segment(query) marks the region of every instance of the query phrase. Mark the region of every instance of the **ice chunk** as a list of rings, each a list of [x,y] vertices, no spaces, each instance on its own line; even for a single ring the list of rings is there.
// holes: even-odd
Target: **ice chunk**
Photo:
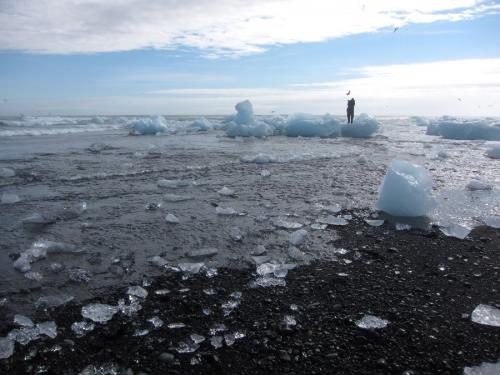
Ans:
[[[1,203],[4,204],[12,204],[17,203],[21,201],[20,197],[16,194],[12,193],[3,193],[1,197]]]
[[[216,349],[218,349],[222,347],[223,345],[223,337],[221,336],[212,336],[210,340],[211,345]]]
[[[224,187],[219,190],[218,193],[219,194],[223,196],[231,196],[229,197],[235,196],[235,191],[229,188],[224,186]]]
[[[162,133],[167,131],[168,127],[165,120],[162,116],[158,116],[151,118],[145,118],[135,121],[131,123],[132,128],[129,135],[154,135],[158,133]]]
[[[157,266],[162,268],[168,265],[168,261],[163,258],[159,256],[153,256],[149,261],[153,264]]]
[[[463,375],[496,375],[500,374],[500,360],[496,363],[490,363],[484,362],[477,366],[469,367],[465,367],[463,371]]]
[[[66,254],[81,253],[85,251],[72,244],[60,242],[48,241],[42,240],[34,243],[33,246],[41,249],[45,249],[48,254]]]
[[[30,280],[38,281],[38,282],[42,280],[43,279],[43,275],[41,273],[37,272],[29,271],[24,274],[24,277]]]
[[[294,264],[283,264],[267,263],[263,263],[258,266],[256,271],[258,275],[263,276],[268,276],[272,273],[275,277],[282,278],[286,277],[288,270],[295,268],[297,266]]]
[[[58,295],[52,295],[39,297],[35,305],[37,309],[46,309],[58,307],[63,305],[73,300],[74,298],[75,297],[65,294],[62,294]]]
[[[103,143],[98,142],[90,145],[87,149],[89,151],[94,153],[98,153],[103,151],[113,149],[113,148],[111,145]]]
[[[493,141],[492,143],[488,143],[487,146],[486,156],[493,159],[500,159],[500,142],[494,143]]]
[[[193,197],[180,195],[174,194],[165,194],[163,197],[163,199],[167,202],[175,203],[180,202],[191,200],[193,199]]]
[[[33,321],[28,317],[23,315],[17,314],[14,317],[14,324],[16,324],[20,326],[29,327],[33,327],[34,325]]]
[[[11,330],[8,334],[8,339],[18,342],[22,345],[26,345],[30,342],[39,339],[40,335],[39,329],[36,327],[21,327],[23,328]]]
[[[15,176],[15,171],[9,168],[6,168],[2,167],[1,169],[0,167],[0,177],[5,178],[11,177]]]
[[[327,228],[327,224],[315,223],[311,225],[311,229],[316,230],[323,230]]]
[[[419,116],[412,116],[410,119],[414,121],[417,126],[423,126],[421,127],[428,126],[429,122],[430,121],[426,118]]]
[[[262,138],[273,135],[274,131],[273,127],[266,123],[257,120],[253,123],[247,125],[235,123],[234,122],[230,123],[226,129],[226,135],[231,138],[240,137],[251,137]]]
[[[0,338],[0,359],[5,359],[9,358],[13,355],[14,351],[14,341],[8,338],[4,337]]]
[[[405,230],[409,230],[411,229],[411,225],[404,223],[396,223],[395,226],[396,230],[401,231]]]
[[[76,282],[88,282],[93,279],[91,278],[93,277],[91,272],[85,269],[77,267],[72,268],[68,270],[68,275],[70,280]]]
[[[340,212],[342,209],[341,205],[337,203],[335,203],[326,206],[320,203],[316,203],[314,207],[320,211],[324,211],[333,214]]]
[[[296,222],[286,221],[288,220],[281,218],[279,218],[275,220],[274,219],[273,223],[276,227],[284,229],[299,229],[303,227],[303,224]]]
[[[193,182],[188,180],[175,180],[159,179],[157,182],[158,187],[164,188],[173,189],[185,188],[193,185]]]
[[[47,322],[38,323],[36,326],[40,334],[46,335],[47,336],[51,338],[55,338],[57,335],[57,326],[55,322],[53,321],[45,321]]]
[[[115,306],[113,306],[106,304],[95,303],[97,304],[89,304],[82,307],[81,313],[83,317],[99,323],[104,323],[112,319],[114,315],[118,312],[118,308]]]
[[[379,199],[377,204],[377,208],[390,214],[396,216],[412,217],[425,216],[436,206],[435,200],[432,196],[432,178],[425,168],[402,160],[393,160],[390,165],[379,189]]]
[[[88,366],[81,372],[77,375],[116,375],[120,374],[120,370],[119,366],[113,363],[109,362],[110,363],[105,363],[101,365],[95,365],[93,364]]]
[[[473,311],[471,315],[471,320],[476,323],[489,326],[500,327],[500,309],[489,305],[479,304]]]
[[[285,329],[290,329],[296,325],[297,323],[297,322],[294,316],[290,315],[285,315],[282,322]]]
[[[365,219],[365,221],[368,225],[376,227],[378,227],[384,224],[384,220],[377,220]]]
[[[125,315],[130,317],[135,315],[136,313],[142,309],[142,307],[140,303],[141,300],[137,297],[132,295],[128,295],[128,303],[129,301],[128,305],[123,298],[118,301],[118,308],[121,313]]]
[[[379,127],[379,122],[373,117],[371,117],[365,113],[362,113],[354,119],[354,123],[350,124],[343,125],[341,129],[341,133],[343,137],[362,138],[368,138],[378,131]]]
[[[193,274],[197,274],[204,265],[204,263],[179,263],[178,266],[182,272]]]
[[[292,247],[289,247],[287,252],[289,257],[297,261],[305,261],[307,258],[306,254],[300,250],[296,247],[294,246],[290,246]]]
[[[274,287],[279,286],[283,287],[286,286],[286,281],[282,278],[278,278],[266,276],[262,276],[264,277],[259,277],[255,280],[250,283],[250,287],[254,288],[259,287]]]
[[[307,231],[303,229],[299,229],[299,230],[292,232],[289,236],[288,240],[289,244],[293,245],[294,246],[299,246],[305,243],[308,237],[308,233]]]
[[[260,173],[261,176],[264,177],[269,177],[271,176],[271,172],[268,170],[262,170]]]
[[[138,337],[140,337],[145,336],[149,334],[149,330],[147,329],[136,329],[134,333],[133,332],[133,336]]]
[[[348,222],[345,218],[338,216],[336,216],[330,215],[325,218],[321,218],[317,221],[323,224],[339,226],[343,226],[348,224]]]
[[[91,322],[82,321],[80,322],[75,322],[71,325],[71,329],[75,334],[78,337],[82,337],[84,336],[95,329],[95,324]]]
[[[196,334],[191,334],[190,337],[192,341],[196,344],[199,344],[205,341],[207,339],[204,336]]]
[[[276,158],[272,156],[267,154],[259,153],[260,154],[249,156],[245,156],[239,159],[243,163],[266,164],[271,163],[277,162]]]
[[[178,346],[175,350],[179,353],[192,353],[196,351],[199,347],[199,345],[191,341],[186,342],[182,341],[184,342],[179,342]]]
[[[175,215],[171,214],[167,214],[165,218],[165,220],[167,223],[174,224],[178,224],[179,222],[179,220]]]
[[[471,229],[467,227],[458,224],[452,223],[447,226],[441,227],[440,228],[441,232],[447,236],[452,237],[454,237],[460,239],[464,239],[471,231]]]
[[[388,325],[389,321],[380,318],[376,316],[365,314],[361,319],[356,321],[355,323],[359,328],[366,329],[377,329],[384,328]]]
[[[220,206],[216,207],[216,213],[221,216],[234,216],[238,215],[238,212],[234,209],[230,207],[223,207]]]
[[[140,286],[129,286],[127,290],[127,295],[130,295],[145,299],[143,298],[147,298],[148,294],[147,290],[146,290]]]
[[[484,219],[485,224],[493,228],[500,228],[500,217],[498,216],[489,216]]]
[[[33,231],[33,232],[42,230],[45,226],[51,224],[55,222],[55,219],[46,217],[39,213],[36,213],[36,212],[31,215],[21,220],[24,228],[29,231]]]
[[[500,140],[500,128],[499,124],[491,123],[486,120],[476,120],[454,119],[444,118],[437,121],[439,129],[439,134],[444,138],[462,140],[491,140],[493,141]]]
[[[230,229],[230,236],[233,241],[237,241],[238,242],[242,240],[243,238],[243,234],[241,230],[237,227],[235,226]]]
[[[187,326],[184,323],[180,322],[173,322],[175,323],[170,323],[166,326],[170,329],[179,329],[184,328]]]
[[[189,125],[188,130],[191,131],[207,131],[212,129],[213,127],[212,123],[204,117],[200,117],[202,118],[197,119],[192,123]]]
[[[197,258],[201,259],[206,258],[210,258],[217,255],[218,253],[218,249],[214,248],[210,248],[206,247],[208,248],[200,248],[202,249],[188,251],[186,254],[187,257],[192,258]]]
[[[470,191],[483,190],[492,190],[493,186],[492,185],[479,180],[474,179],[472,180],[465,185],[466,189]]]
[[[426,135],[436,136],[440,136],[439,125],[438,123],[430,123],[427,127],[426,131]]]
[[[329,115],[327,115],[320,119],[311,115],[305,114],[294,114],[287,120],[286,127],[286,135],[290,137],[319,137],[323,138],[336,137],[340,136],[341,130],[340,123],[335,119]]]

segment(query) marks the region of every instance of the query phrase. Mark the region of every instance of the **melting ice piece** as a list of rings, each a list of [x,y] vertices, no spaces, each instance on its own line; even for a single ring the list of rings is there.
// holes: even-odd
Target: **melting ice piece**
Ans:
[[[400,231],[405,230],[409,230],[411,229],[411,225],[402,223],[396,223],[395,226],[396,230]]]
[[[204,263],[200,262],[202,263],[179,263],[178,266],[181,271],[184,272],[192,274],[197,274],[204,265]]]
[[[22,219],[22,224],[25,230],[34,232],[42,230],[46,225],[52,224],[55,220],[54,218],[50,218],[46,217],[39,213],[36,213],[36,212],[31,215],[27,217]]]
[[[394,216],[411,217],[426,216],[437,205],[432,195],[432,178],[427,170],[420,166],[401,160],[393,160],[390,165],[379,189],[379,199],[377,204],[377,208]]]
[[[1,203],[4,204],[12,204],[17,203],[21,201],[20,197],[16,194],[12,193],[3,193],[1,197]]]
[[[457,224],[451,223],[451,224],[445,227],[440,227],[441,232],[447,236],[452,237],[454,237],[460,239],[464,239],[471,231],[471,229]]]
[[[95,329],[95,324],[91,322],[82,321],[80,322],[75,322],[71,325],[71,329],[75,334],[78,337],[82,337],[84,336]]]
[[[303,224],[296,222],[290,222],[284,219],[280,218],[277,219],[273,221],[273,223],[276,227],[284,229],[299,229],[303,227]]]
[[[224,316],[229,316],[233,311],[235,309],[239,306],[240,302],[240,300],[238,299],[231,299],[227,301],[223,303],[222,302],[221,308],[223,312]]]
[[[119,366],[115,364],[110,362],[111,363],[106,363],[99,365],[93,365],[93,364],[88,366],[77,375],[116,375],[120,374],[120,370]]]
[[[250,283],[250,287],[254,288],[259,287],[275,287],[279,286],[283,287],[286,286],[286,281],[282,278],[278,278],[266,276],[262,276],[264,277],[259,277],[255,280]]]
[[[477,366],[469,367],[465,367],[463,371],[463,375],[496,375],[500,374],[500,360],[496,363],[488,363],[484,362]]]
[[[226,208],[219,206],[217,207],[216,208],[216,213],[221,216],[234,216],[238,215],[238,212],[234,209],[230,207],[226,207]]]
[[[43,275],[41,273],[37,272],[29,271],[24,274],[24,277],[30,280],[39,281],[40,281],[43,279]]]
[[[287,252],[289,257],[297,261],[305,261],[307,258],[306,254],[300,250],[296,247],[294,246],[290,246],[292,247],[289,247]]]
[[[286,277],[288,270],[292,268],[291,265],[283,264],[267,263],[263,263],[258,266],[256,271],[258,275],[263,276],[267,276],[271,274],[273,274],[275,277],[282,278]]]
[[[476,323],[480,324],[485,325],[500,327],[500,309],[489,305],[479,304],[474,310],[471,315],[471,320]]]
[[[366,329],[375,329],[384,328],[388,325],[389,321],[380,318],[375,316],[366,314],[361,319],[356,321],[355,323],[359,328]]]
[[[230,197],[235,195],[235,191],[229,188],[224,186],[223,188],[218,191],[218,195],[219,194],[223,196],[230,196]]]
[[[325,218],[318,219],[318,222],[329,225],[342,226],[346,225],[349,223],[348,222],[345,218],[338,216],[338,217],[331,215],[330,215]]]
[[[166,295],[171,293],[171,291],[167,289],[158,289],[160,290],[156,290],[155,293],[156,295],[160,295],[161,296]]]
[[[210,335],[213,336],[220,332],[223,332],[227,330],[226,326],[225,325],[220,323],[217,323],[213,325],[212,326],[209,330]]]
[[[118,308],[121,313],[129,317],[134,315],[139,311],[142,309],[142,305],[140,303],[140,299],[137,297],[133,295],[128,295],[128,304],[126,304],[124,299],[120,299],[118,302]]]
[[[93,276],[92,276],[91,272],[85,269],[77,267],[75,267],[68,270],[68,275],[70,280],[76,282],[88,282],[91,280]]]
[[[211,345],[216,349],[218,349],[222,347],[223,345],[223,337],[221,336],[212,336],[210,340]]]
[[[308,233],[307,231],[303,229],[298,229],[300,230],[295,231],[290,234],[288,239],[288,243],[293,246],[299,246],[305,243],[308,237]]]
[[[9,358],[13,355],[14,351],[14,340],[13,342],[10,338],[8,338],[4,337],[0,338],[0,359],[5,359]]]
[[[175,203],[177,202],[181,202],[186,201],[194,199],[193,198],[189,196],[185,196],[174,194],[165,194],[163,197],[163,199],[167,202]]]
[[[167,223],[174,224],[178,224],[179,222],[179,220],[175,215],[171,214],[167,214],[165,218],[165,220]]]
[[[58,307],[67,303],[73,300],[74,298],[75,297],[65,294],[59,294],[61,295],[57,295],[43,296],[39,297],[35,305],[37,309],[46,309]]]
[[[172,188],[170,189],[184,188],[192,185],[192,181],[186,180],[175,180],[159,179],[157,183],[158,186],[162,188]]]
[[[268,256],[253,256],[251,257],[255,264],[258,265],[265,263],[267,263],[272,259]]]
[[[99,323],[104,323],[112,319],[114,315],[118,312],[118,307],[105,304],[95,303],[97,304],[89,304],[82,307],[81,313],[83,317]]]
[[[311,225],[311,229],[316,230],[323,230],[327,228],[327,224],[315,223]]]
[[[384,220],[377,220],[365,219],[364,221],[369,225],[374,227],[378,227],[384,224]]]
[[[47,322],[38,323],[36,326],[40,334],[46,335],[47,336],[51,338],[55,338],[57,335],[57,326],[55,322],[53,321],[45,321]]]
[[[153,256],[149,261],[153,264],[159,267],[163,267],[162,268],[168,265],[168,261],[163,258],[159,256]]]
[[[243,233],[242,232],[238,227],[235,226],[230,229],[230,236],[233,241],[237,241],[237,242],[241,241],[243,237]]]
[[[138,337],[140,337],[145,336],[149,334],[149,330],[145,329],[136,329],[133,334],[133,336]]]
[[[141,298],[145,298],[149,295],[148,294],[147,290],[146,290],[140,286],[130,286],[127,290],[127,294]]]
[[[474,179],[472,180],[466,184],[465,188],[470,191],[485,190],[492,190],[493,188],[493,186],[492,185],[476,179]]]
[[[180,322],[173,322],[175,323],[171,323],[166,326],[170,329],[177,329],[184,328],[187,326],[184,323]]]
[[[342,209],[342,208],[340,204],[336,203],[329,205],[326,206],[320,203],[316,203],[315,206],[319,211],[322,211],[327,212],[333,214],[340,212]]]
[[[157,329],[162,327],[164,323],[162,319],[157,316],[155,316],[147,320],[149,322],[153,325],[153,327]]]
[[[291,315],[285,315],[283,320],[283,324],[286,329],[289,329],[297,324],[295,317]]]
[[[500,217],[496,216],[489,216],[484,219],[485,224],[493,228],[500,228]]]
[[[40,333],[37,327],[21,327],[23,328],[11,330],[7,336],[10,340],[18,342],[22,345],[26,345],[30,342],[39,339]]]
[[[262,170],[260,173],[261,176],[263,177],[267,177],[271,176],[271,172],[268,170]]]
[[[2,168],[4,167],[0,168],[0,177],[5,178],[11,177],[15,176],[15,171],[9,168]]]
[[[182,341],[181,343],[180,341],[177,347],[176,350],[178,353],[192,353],[196,351],[199,347],[199,345],[191,341],[186,342]]]
[[[34,325],[33,321],[28,317],[23,315],[17,314],[14,317],[14,324],[16,324],[23,327],[33,327]]]
[[[276,158],[272,156],[267,154],[259,153],[260,154],[249,156],[245,156],[240,159],[241,162],[244,163],[266,164],[271,163],[277,162]]]
[[[215,268],[207,268],[205,273],[206,277],[211,278],[212,278],[218,275],[218,270]]]
[[[186,254],[187,257],[192,258],[199,258],[201,259],[206,258],[210,258],[218,254],[218,250],[214,248],[200,248],[202,249],[188,251]]]
[[[486,156],[493,159],[500,159],[500,142],[491,142],[493,143],[488,143],[488,147],[486,152]]]
[[[191,334],[190,337],[192,341],[196,344],[199,344],[205,341],[207,339],[204,336],[196,334]]]

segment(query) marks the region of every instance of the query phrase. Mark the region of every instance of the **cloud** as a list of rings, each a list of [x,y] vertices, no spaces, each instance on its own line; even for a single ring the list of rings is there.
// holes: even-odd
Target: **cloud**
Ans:
[[[456,21],[478,17],[498,10],[500,5],[493,1],[484,0],[353,0],[341,3],[329,0],[257,0],[252,1],[236,0],[79,0],[0,0],[0,49],[59,54],[124,51],[148,48],[161,49],[174,49],[180,46],[199,49],[207,58],[232,57],[263,52],[270,46],[282,44],[316,42],[361,33],[372,32],[413,23],[427,23],[439,21]]]

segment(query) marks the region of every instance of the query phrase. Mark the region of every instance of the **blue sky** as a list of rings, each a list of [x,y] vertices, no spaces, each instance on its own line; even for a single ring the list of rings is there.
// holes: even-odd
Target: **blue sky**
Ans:
[[[109,12],[117,12],[124,6],[102,9],[106,16],[86,15],[87,10],[64,7],[54,12],[59,16],[65,15],[69,22],[74,18],[83,25],[79,30],[66,29],[55,19],[45,25],[39,23],[31,0],[0,2],[0,21],[8,21],[11,25],[0,26],[5,37],[0,37],[0,115],[19,114],[222,114],[231,112],[237,100],[251,99],[257,113],[283,112],[343,113],[347,89],[357,98],[357,109],[375,114],[472,115],[500,115],[500,18],[498,2],[464,1],[459,8],[443,3],[444,10],[423,3],[423,11],[407,0],[407,9],[394,9],[395,17],[378,20],[381,9],[374,9],[373,17],[350,28],[348,17],[345,24],[329,27],[329,19],[324,20],[325,26],[307,34],[319,12],[306,15],[307,23],[297,25],[302,6],[314,6],[314,2],[300,4],[300,0],[292,1],[299,15],[289,20],[279,18],[281,8],[272,8],[264,15],[255,10],[255,24],[238,34],[241,22],[252,23],[252,14],[243,20],[219,20],[216,9],[186,31],[179,27],[165,31],[161,22],[142,28],[142,18],[128,18],[125,37],[122,26],[109,25]],[[15,30],[20,15],[28,26]],[[93,20],[92,27],[98,29],[95,35],[91,34],[87,16]],[[355,19],[365,12],[364,2],[360,13],[347,14]],[[177,10],[182,16],[194,10],[189,8]],[[273,22],[266,21],[274,15],[278,14]],[[150,34],[158,34],[152,42]],[[282,32],[289,24],[290,31]],[[161,19],[169,19],[166,13]]]

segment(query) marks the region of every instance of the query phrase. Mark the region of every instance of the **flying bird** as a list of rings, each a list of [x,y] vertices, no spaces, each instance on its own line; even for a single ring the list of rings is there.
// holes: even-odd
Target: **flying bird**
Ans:
[[[463,100],[461,98],[457,98],[457,100],[461,102]]]
[[[345,94],[348,96],[349,96],[351,91],[350,90]]]
[[[399,27],[394,27],[393,33],[394,31],[394,33],[398,31],[399,29]]]

